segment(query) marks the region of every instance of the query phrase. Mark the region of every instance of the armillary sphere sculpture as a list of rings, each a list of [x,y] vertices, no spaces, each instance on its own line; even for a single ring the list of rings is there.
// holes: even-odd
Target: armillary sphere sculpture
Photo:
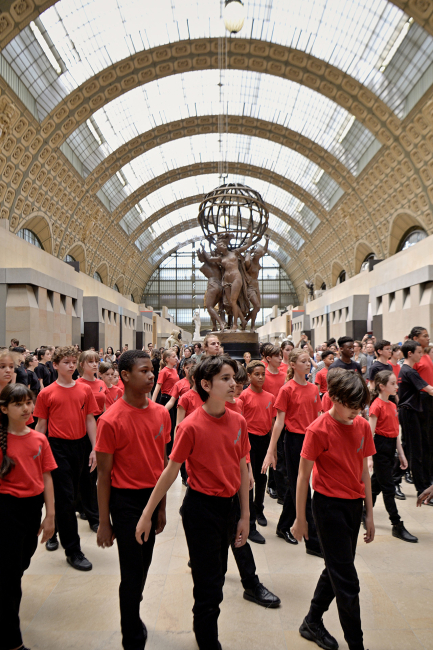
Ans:
[[[211,254],[202,248],[198,256],[203,265],[200,269],[208,279],[208,285],[205,297],[205,307],[210,314],[214,331],[218,324],[221,330],[226,329],[237,330],[239,319],[241,329],[245,331],[248,320],[251,320],[251,331],[254,331],[256,317],[260,307],[260,295],[258,277],[260,270],[260,259],[267,253],[269,237],[265,234],[268,227],[269,213],[260,194],[247,186],[235,183],[220,186],[208,194],[200,205],[198,220],[211,249]],[[265,235],[266,242],[264,246],[258,244]],[[226,324],[225,313],[229,319]]]

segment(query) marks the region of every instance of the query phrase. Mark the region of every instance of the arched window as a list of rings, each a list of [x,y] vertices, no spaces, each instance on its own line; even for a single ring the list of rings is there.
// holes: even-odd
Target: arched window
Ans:
[[[115,291],[120,293],[120,291],[117,284],[115,283],[113,287],[113,288]]]
[[[93,276],[94,279],[101,283],[103,283],[102,279],[99,273],[96,271]]]
[[[344,270],[342,270],[339,275],[336,283],[337,285],[342,283],[346,281],[346,271]]]
[[[321,288],[322,291],[325,291],[327,287],[326,288],[326,284],[327,283],[323,282],[320,288]]]
[[[64,259],[65,262],[76,262],[76,259],[72,256],[68,254],[67,254]]]
[[[24,228],[17,232],[19,237],[41,249],[44,250],[42,244],[40,240],[34,232],[28,229]]]
[[[364,260],[361,266],[360,271],[361,272],[368,271],[369,269],[369,260],[374,259],[375,259],[375,257],[374,253],[370,253]]]
[[[398,252],[405,250],[415,244],[424,239],[428,236],[425,230],[421,228],[417,227],[413,227],[406,232],[402,238],[397,249],[397,253]]]

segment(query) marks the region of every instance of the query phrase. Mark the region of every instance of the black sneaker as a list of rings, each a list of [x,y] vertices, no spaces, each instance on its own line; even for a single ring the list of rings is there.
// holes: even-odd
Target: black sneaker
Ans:
[[[255,529],[252,530],[251,529],[248,538],[251,542],[259,544],[265,544],[266,541],[264,537]]]
[[[267,526],[267,520],[263,513],[256,515],[256,520],[259,525],[264,527]]]
[[[71,556],[66,557],[67,561],[71,566],[77,570],[82,571],[88,571],[92,570],[92,566],[91,562],[87,559],[81,551],[73,553]]]
[[[272,499],[277,499],[278,497],[276,490],[275,490],[272,488],[267,488],[267,491],[269,495]]]
[[[399,484],[396,484],[395,487],[395,498],[399,500],[406,500],[406,497],[404,493],[403,493]]]
[[[302,637],[308,640],[314,641],[319,647],[325,650],[337,650],[339,646],[337,640],[333,637],[330,634],[325,628],[322,620],[318,623],[307,623],[305,618],[299,629],[299,632]]]
[[[392,526],[392,536],[407,542],[414,543],[418,543],[418,538],[414,536],[407,531],[404,526],[403,521],[400,521],[399,523]]]
[[[412,476],[410,471],[406,471],[405,474],[405,479],[407,483],[412,484],[414,483]]]
[[[79,515],[80,519],[85,521],[89,519],[88,518],[85,512],[80,512]]]
[[[91,524],[89,523],[90,530],[95,533],[99,532],[98,531],[99,525],[99,523],[95,523]]]
[[[46,543],[45,545],[47,550],[50,551],[54,551],[58,549],[59,547],[59,543],[56,532]]]
[[[281,604],[281,600],[275,595],[266,588],[263,584],[259,583],[252,589],[245,589],[244,591],[243,598],[249,601],[257,604],[267,608],[276,608]]]

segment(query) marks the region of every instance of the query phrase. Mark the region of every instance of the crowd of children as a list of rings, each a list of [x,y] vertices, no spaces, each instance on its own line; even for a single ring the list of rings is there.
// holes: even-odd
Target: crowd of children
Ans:
[[[326,650],[335,650],[339,645],[326,629],[322,618],[335,597],[343,633],[350,650],[364,650],[359,601],[359,583],[354,561],[361,521],[366,544],[374,540],[373,506],[381,492],[395,538],[415,544],[419,540],[404,528],[395,501],[405,497],[400,488],[403,475],[416,486],[418,504],[433,505],[433,362],[427,329],[415,326],[402,346],[367,338],[358,342],[347,336],[326,342],[315,353],[304,335],[296,348],[291,341],[263,346],[260,360],[244,355],[244,365],[223,354],[217,335],[206,335],[203,345],[180,356],[178,347],[163,351],[155,374],[155,355],[143,350],[103,351],[43,347],[31,355],[13,339],[11,348],[0,350],[0,515],[6,534],[0,535],[0,552],[5,561],[0,582],[0,650],[24,650],[19,621],[22,576],[35,552],[39,534],[48,551],[64,548],[66,560],[77,571],[92,571],[92,565],[81,550],[76,513],[87,520],[101,549],[117,544],[121,577],[119,592],[122,643],[125,650],[144,650],[148,632],[139,612],[157,534],[163,533],[166,523],[166,494],[180,472],[186,491],[180,513],[188,547],[194,598],[194,630],[199,650],[220,650],[218,622],[229,549],[234,553],[246,599],[267,608],[279,607],[281,600],[260,582],[249,542],[262,544],[267,542],[256,526],[266,527],[265,490],[283,506],[275,534],[293,546],[304,540],[307,554],[324,558],[325,567],[318,581],[309,610],[299,629],[301,635]]]

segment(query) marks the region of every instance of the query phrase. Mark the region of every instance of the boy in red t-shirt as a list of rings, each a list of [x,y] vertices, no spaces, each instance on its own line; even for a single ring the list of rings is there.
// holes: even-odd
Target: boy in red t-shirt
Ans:
[[[292,533],[298,541],[309,538],[309,528],[306,517],[306,506],[311,474],[313,469],[313,514],[325,562],[325,568],[320,577],[308,613],[299,630],[302,637],[315,642],[322,648],[335,650],[339,647],[336,639],[330,635],[324,626],[322,618],[335,598],[344,636],[350,650],[364,650],[359,601],[359,582],[354,562],[364,500],[366,510],[364,539],[366,543],[372,542],[375,534],[370,476],[368,468],[368,457],[376,453],[369,423],[358,414],[369,404],[370,396],[362,374],[345,371],[328,379],[329,396],[333,403],[331,410],[312,423],[307,429],[301,453],[297,490],[297,511]]]
[[[197,390],[204,403],[179,425],[168,465],[161,476],[137,525],[136,539],[140,544],[147,543],[151,529],[151,519],[155,509],[177,477],[182,462],[186,461],[189,486],[182,505],[182,518],[189,550],[194,588],[194,632],[200,650],[217,650],[221,648],[218,639],[217,623],[223,596],[223,586],[227,568],[228,550],[234,529],[237,493],[240,499],[241,517],[237,525],[235,546],[239,547],[245,544],[248,537],[249,527],[248,491],[249,485],[248,471],[245,459],[249,446],[246,422],[242,416],[227,409],[225,403],[233,394],[235,385],[234,376],[237,370],[236,362],[224,356],[206,357],[197,367],[195,377]]]
[[[115,538],[117,543],[121,577],[119,592],[123,648],[128,649],[144,650],[147,638],[147,631],[139,612],[142,595],[152,557],[155,536],[164,530],[166,520],[165,507],[165,495],[160,501],[152,518],[149,542],[144,547],[137,544],[134,537],[136,527],[142,512],[167,462],[165,449],[170,437],[171,422],[167,410],[147,398],[153,386],[153,366],[147,351],[131,350],[123,353],[119,361],[119,373],[125,388],[124,394],[98,421],[97,440],[95,448],[98,462],[98,497],[100,516],[100,524],[97,535],[97,545],[103,548],[112,546]]]
[[[99,366],[98,372],[101,379],[104,383],[106,387],[105,401],[106,409],[107,409],[122,396],[122,392],[117,385],[114,384],[114,379],[115,371],[111,363],[107,362],[101,362]]]
[[[328,350],[322,353],[322,360],[325,365],[318,373],[317,371],[314,382],[319,388],[319,393],[321,397],[327,392],[327,381],[326,379],[330,365],[334,362],[334,355],[332,351]]]
[[[52,452],[58,467],[52,473],[56,507],[56,523],[62,545],[65,551],[67,562],[74,568],[81,571],[88,571],[92,569],[92,565],[81,551],[75,507],[80,477],[82,472],[94,471],[96,464],[94,446],[96,439],[96,427],[95,416],[100,411],[90,388],[73,380],[72,376],[76,370],[78,353],[74,347],[63,347],[56,350],[52,358],[54,368],[58,374],[58,379],[39,393],[34,413],[38,420],[35,430],[44,434],[48,431],[48,437]],[[47,550],[55,550],[59,547],[56,535],[46,543]],[[86,433],[90,440],[92,451],[88,455]]]
[[[273,395],[263,390],[263,385],[265,381],[265,366],[261,361],[255,360],[246,365],[250,386],[240,395],[239,400],[242,404],[242,411],[248,427],[248,433],[251,446],[250,456],[253,475],[255,483],[255,488],[249,492],[250,518],[250,527],[249,540],[261,544],[265,543],[265,539],[256,529],[256,522],[262,526],[267,526],[267,520],[264,514],[264,501],[267,479],[266,475],[261,473],[263,463],[269,444],[273,419],[274,403],[275,399]]]

